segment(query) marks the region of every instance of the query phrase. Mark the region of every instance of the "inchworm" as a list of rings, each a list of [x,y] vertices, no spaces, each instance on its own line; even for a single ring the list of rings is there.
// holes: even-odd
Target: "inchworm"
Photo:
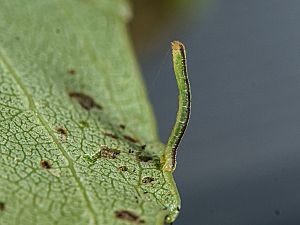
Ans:
[[[186,57],[185,47],[180,41],[174,41],[171,43],[173,60],[173,65],[178,87],[179,94],[178,101],[179,99],[178,106],[178,110],[176,118],[176,121],[164,151],[164,153],[161,159],[162,166],[162,170],[166,172],[174,172],[176,165],[176,155],[177,149],[187,127],[190,115],[191,103],[191,94],[190,87],[187,70]]]

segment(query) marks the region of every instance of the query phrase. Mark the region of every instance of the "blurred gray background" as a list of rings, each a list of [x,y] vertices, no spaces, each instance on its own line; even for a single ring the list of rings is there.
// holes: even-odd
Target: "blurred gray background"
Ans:
[[[253,0],[249,1],[233,0],[220,1],[216,0],[200,10],[195,6],[191,12],[174,23],[158,38],[149,43],[150,48],[139,54],[140,62],[157,119],[161,139],[166,142],[175,119],[177,108],[177,88],[172,69],[169,42],[175,39],[181,40],[187,47],[188,66],[192,91],[192,114],[189,126],[178,152],[178,164],[175,177],[182,199],[182,209],[176,225],[300,225],[300,219],[300,11],[300,0]]]

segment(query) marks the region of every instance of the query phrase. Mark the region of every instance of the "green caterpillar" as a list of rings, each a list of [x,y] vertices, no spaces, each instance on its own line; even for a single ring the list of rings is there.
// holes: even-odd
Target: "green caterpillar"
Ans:
[[[174,172],[176,165],[176,155],[177,149],[186,129],[190,117],[191,105],[191,94],[190,87],[187,70],[186,57],[185,47],[180,41],[174,41],[171,43],[173,60],[173,65],[178,87],[179,93],[179,97],[178,110],[176,118],[176,121],[164,151],[164,153],[161,159],[162,170],[166,172]]]

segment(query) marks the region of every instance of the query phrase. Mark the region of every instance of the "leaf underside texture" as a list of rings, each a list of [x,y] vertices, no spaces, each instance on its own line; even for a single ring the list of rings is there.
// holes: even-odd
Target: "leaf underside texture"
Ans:
[[[155,124],[127,34],[126,23],[131,15],[126,0],[29,0],[25,1],[13,0],[0,0],[0,169],[0,225],[97,225],[164,224],[165,218],[171,223],[178,213],[180,201],[171,173],[164,173],[160,170],[159,159],[164,146],[157,140]]]

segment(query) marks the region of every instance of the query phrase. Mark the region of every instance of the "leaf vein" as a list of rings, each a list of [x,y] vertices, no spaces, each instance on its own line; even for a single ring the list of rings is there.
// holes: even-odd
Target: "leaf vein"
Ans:
[[[98,224],[97,221],[96,213],[91,203],[91,201],[84,186],[80,180],[80,177],[77,175],[72,158],[71,157],[63,147],[53,132],[53,131],[49,126],[44,118],[38,111],[33,99],[31,95],[27,89],[23,84],[17,72],[11,65],[10,61],[7,56],[5,57],[4,58],[3,50],[0,49],[0,54],[3,63],[10,73],[9,73],[15,81],[16,83],[24,94],[25,97],[27,98],[29,110],[33,111],[35,116],[39,121],[40,123],[45,129],[65,158],[67,160],[69,168],[81,192],[88,208],[92,216],[93,224]]]

